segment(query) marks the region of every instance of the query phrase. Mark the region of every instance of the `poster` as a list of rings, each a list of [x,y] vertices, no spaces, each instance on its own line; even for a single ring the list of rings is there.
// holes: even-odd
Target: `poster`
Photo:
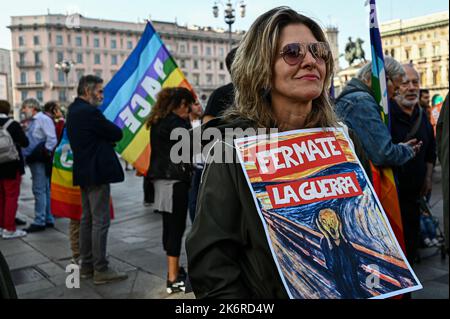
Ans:
[[[343,130],[339,129],[310,129],[236,139],[235,144],[241,164],[262,221],[273,257],[283,283],[290,297],[296,299],[364,299],[368,298],[381,299],[421,289],[421,284],[408,263],[394,235],[384,211],[353,149],[353,145]]]

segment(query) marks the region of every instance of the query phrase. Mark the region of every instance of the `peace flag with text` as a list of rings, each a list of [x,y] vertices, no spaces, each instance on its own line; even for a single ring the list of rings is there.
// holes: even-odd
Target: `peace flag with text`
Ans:
[[[106,118],[121,128],[123,132],[123,138],[115,147],[117,153],[136,168],[138,172],[145,175],[148,169],[150,160],[150,134],[144,123],[156,101],[156,96],[163,87],[184,87],[192,91],[192,87],[188,82],[182,72],[177,65],[150,22],[148,22],[144,32],[136,47],[120,69],[105,87],[104,92],[104,101],[101,109]]]

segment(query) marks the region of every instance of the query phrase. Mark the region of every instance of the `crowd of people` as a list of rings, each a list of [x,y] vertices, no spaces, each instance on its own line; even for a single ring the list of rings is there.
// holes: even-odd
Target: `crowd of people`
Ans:
[[[285,6],[267,11],[253,23],[239,45],[228,54],[226,62],[233,82],[217,89],[211,96],[204,113],[194,94],[186,88],[165,88],[160,91],[146,123],[150,135],[151,155],[148,174],[144,178],[144,202],[162,215],[162,243],[167,255],[167,293],[185,291],[188,278],[196,297],[204,298],[288,298],[277,270],[253,198],[239,163],[205,163],[201,156],[186,162],[174,163],[170,156],[172,147],[178,142],[170,138],[171,132],[179,127],[189,130],[215,126],[225,133],[225,128],[276,128],[280,131],[311,128],[345,127],[368,177],[372,179],[373,167],[391,167],[395,173],[403,227],[406,256],[413,265],[420,245],[448,245],[448,96],[445,100],[435,134],[429,119],[429,91],[421,89],[420,77],[413,64],[403,65],[391,57],[384,57],[390,110],[390,126],[383,123],[371,83],[372,67],[370,62],[363,66],[335,100],[330,98],[329,91],[334,68],[332,54],[322,28],[313,20]],[[0,100],[0,126],[12,142],[7,152],[0,154],[0,228],[3,239],[18,238],[53,227],[55,222],[51,213],[49,184],[52,164],[52,155],[65,125],[73,154],[73,180],[81,189],[83,214],[80,222],[71,223],[72,247],[76,263],[80,264],[82,278],[91,278],[98,284],[126,279],[127,275],[109,267],[107,256],[107,240],[110,223],[110,184],[123,182],[124,174],[113,145],[122,139],[122,131],[113,123],[107,120],[98,108],[103,99],[103,80],[95,75],[82,76],[78,86],[77,97],[69,107],[65,123],[58,102],[48,102],[42,110],[37,100],[29,99],[23,102],[21,124],[9,118],[10,104]],[[430,200],[433,170],[438,156],[442,166],[444,191],[446,244],[438,240],[429,217],[420,204]],[[24,230],[16,229],[15,221],[21,180],[26,162],[31,172],[35,217],[32,224]],[[188,270],[179,264],[188,213],[193,224],[186,241]],[[224,149],[231,147],[224,142]]]

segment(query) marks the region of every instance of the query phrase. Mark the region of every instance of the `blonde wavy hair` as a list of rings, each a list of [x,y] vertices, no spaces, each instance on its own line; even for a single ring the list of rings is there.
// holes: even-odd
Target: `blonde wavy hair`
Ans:
[[[270,95],[272,84],[274,64],[280,52],[279,43],[282,30],[287,26],[293,24],[302,24],[309,28],[316,39],[321,42],[328,42],[324,33],[319,25],[311,19],[300,14],[288,7],[282,6],[273,9],[258,17],[240,42],[231,70],[232,81],[235,88],[235,95],[234,106],[224,114],[225,119],[242,118],[251,121],[255,127],[277,127],[278,124],[272,109]],[[330,85],[334,68],[333,56],[326,64],[326,73],[323,91],[319,97],[314,100],[312,110],[305,120],[305,128],[324,127],[337,127],[337,120],[329,96],[328,89]]]

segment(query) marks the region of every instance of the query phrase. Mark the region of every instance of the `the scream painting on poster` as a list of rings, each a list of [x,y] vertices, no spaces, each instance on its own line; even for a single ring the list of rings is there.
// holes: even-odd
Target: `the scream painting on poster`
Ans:
[[[422,288],[400,248],[382,208],[345,132],[340,129],[312,129],[280,133],[275,135],[247,137],[235,140],[239,157],[266,232],[266,236],[284,285],[291,298],[385,298]]]

